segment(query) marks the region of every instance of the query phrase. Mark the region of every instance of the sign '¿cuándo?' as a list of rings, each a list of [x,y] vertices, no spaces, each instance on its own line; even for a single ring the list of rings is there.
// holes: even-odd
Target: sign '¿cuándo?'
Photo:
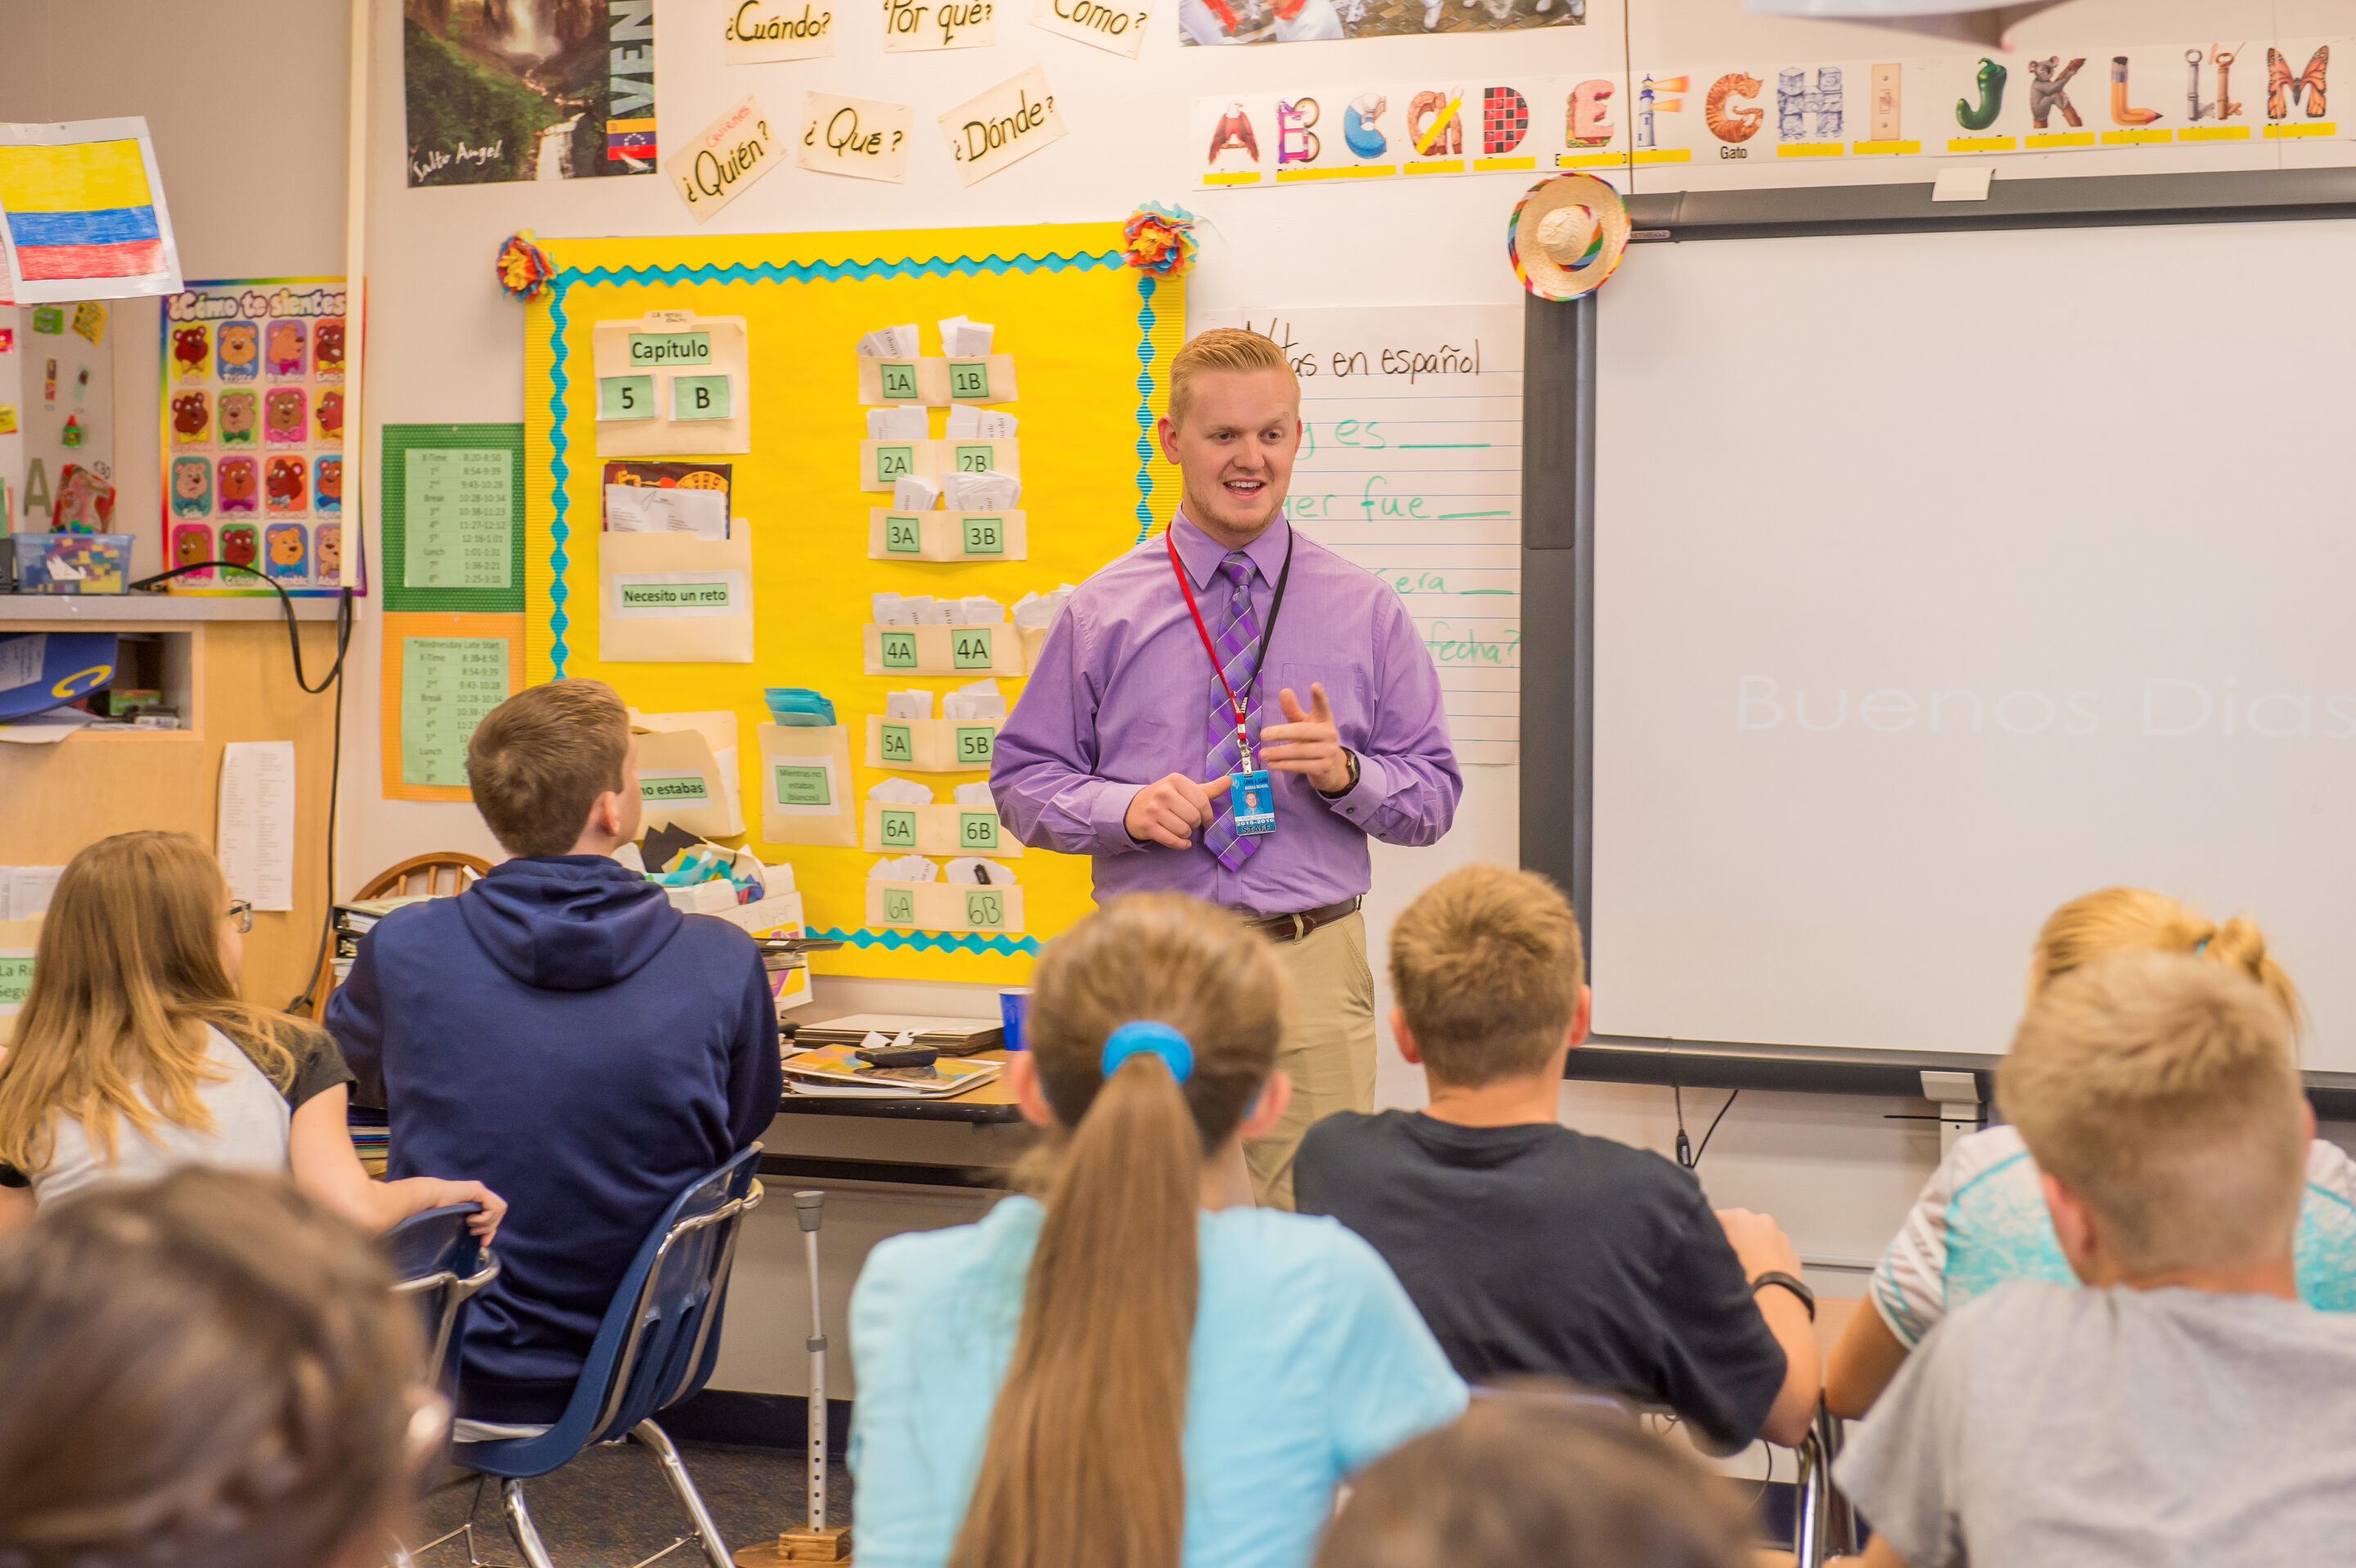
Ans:
[[[1035,65],[939,117],[940,125],[963,183],[969,187],[1018,162],[1066,134],[1042,67]]]
[[[744,190],[783,161],[784,149],[774,137],[768,119],[749,94],[666,161],[665,173],[699,222],[706,221],[742,194]]]
[[[833,53],[833,6],[815,0],[723,0],[723,46],[726,64],[736,65],[830,57]]]

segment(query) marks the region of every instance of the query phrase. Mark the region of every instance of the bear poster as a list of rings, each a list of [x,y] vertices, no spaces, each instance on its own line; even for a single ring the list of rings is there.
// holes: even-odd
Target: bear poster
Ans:
[[[357,517],[345,505],[346,384],[353,347],[343,278],[198,281],[165,301],[162,315],[162,445],[164,566],[199,568],[173,581],[174,592],[268,592],[263,576],[293,592],[324,594],[359,584],[361,554],[346,547],[346,527]],[[204,565],[223,561],[254,569],[250,572]]]
[[[654,174],[658,158],[654,94],[654,0],[403,0],[403,41],[408,185],[416,187]]]

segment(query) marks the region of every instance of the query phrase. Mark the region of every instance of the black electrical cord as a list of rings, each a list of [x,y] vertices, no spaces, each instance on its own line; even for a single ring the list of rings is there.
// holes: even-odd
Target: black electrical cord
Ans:
[[[335,693],[326,853],[327,908],[319,943],[304,991],[290,1001],[284,1010],[292,1015],[310,1007],[334,938],[334,861],[340,776],[340,741],[344,688],[343,675],[353,627],[353,592],[348,586],[340,590],[336,624],[336,656],[332,667],[315,687],[305,677],[293,601],[284,585],[250,565],[223,560],[184,564],[129,584],[129,592],[150,591],[176,577],[219,569],[255,576],[278,594],[289,639],[291,662],[298,688],[307,695],[322,695],[332,686]]]
[[[1708,1126],[1699,1146],[1694,1152],[1689,1167],[1697,1167],[1704,1155],[1718,1126],[1740,1093],[1740,1089],[1730,1093],[1729,1097]]]
[[[247,563],[212,560],[181,565],[129,584],[129,592],[151,590],[171,579],[198,571],[224,569],[253,575],[278,594],[289,638],[291,656],[297,686],[307,695],[323,695],[331,682],[339,679],[351,633],[353,595],[348,586],[340,591],[337,624],[337,662],[317,686],[310,685],[305,678],[292,598],[282,584]]]

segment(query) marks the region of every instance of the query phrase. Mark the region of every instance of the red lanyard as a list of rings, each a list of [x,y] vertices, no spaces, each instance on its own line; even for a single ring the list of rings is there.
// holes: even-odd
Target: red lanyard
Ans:
[[[1240,764],[1246,772],[1252,771],[1252,751],[1248,736],[1247,706],[1229,681],[1197,604],[1192,586],[1174,547],[1174,524],[1165,531],[1165,543],[1173,571],[1215,672],[1226,693],[1235,720]],[[1248,693],[1264,667],[1266,654],[1289,582],[1293,540],[1289,533],[1285,556],[1271,602],[1268,622],[1262,630],[1251,674],[1244,689]]]

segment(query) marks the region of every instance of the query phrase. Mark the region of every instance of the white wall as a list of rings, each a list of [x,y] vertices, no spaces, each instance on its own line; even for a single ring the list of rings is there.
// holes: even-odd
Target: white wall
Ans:
[[[657,103],[665,144],[675,145],[748,91],[789,120],[810,88],[916,104],[916,151],[905,188],[779,169],[707,226],[744,233],[1118,219],[1146,197],[1183,200],[1205,219],[1204,264],[1189,286],[1194,309],[1517,301],[1498,234],[1519,184],[1511,177],[1340,183],[1272,191],[1191,192],[1193,97],[1246,89],[1310,89],[1433,71],[1451,78],[1618,69],[1625,47],[1642,65],[1678,53],[1701,65],[1736,54],[1832,58],[1937,52],[1878,30],[1748,18],[1737,0],[1594,0],[1587,28],[1432,40],[1408,38],[1227,50],[1181,49],[1163,3],[1141,59],[1132,61],[1032,30],[1019,0],[1002,5],[995,48],[884,58],[863,5],[843,0],[836,59],[734,69],[721,63],[720,0],[659,0]],[[0,11],[0,117],[39,120],[144,112],[152,122],[186,265],[192,277],[342,272],[345,11],[328,0],[11,0]],[[373,0],[366,430],[353,465],[373,517],[380,423],[521,420],[523,309],[497,288],[491,259],[506,234],[529,226],[544,237],[686,233],[696,228],[660,178],[406,189],[398,3]],[[1871,1260],[1937,1154],[1924,1124],[1883,1119],[1923,1103],[1752,1093],[1728,1115],[1701,1170],[1714,1200],[1774,1211],[1812,1259]],[[496,849],[470,807],[379,799],[378,632],[371,619],[352,655],[340,859],[347,888],[391,862],[430,848]],[[2077,0],[2025,26],[2027,45],[2329,33],[2347,26],[2346,0]],[[930,125],[932,115],[1034,62],[1044,62],[1071,137],[974,188],[959,187]],[[1378,850],[1370,907],[1376,940],[1416,888],[1455,863],[1516,859],[1516,782],[1512,769],[1472,769],[1456,832],[1434,849]],[[1675,1133],[1667,1089],[1570,1084],[1562,1100],[1573,1125],[1665,1150]],[[847,1279],[867,1241],[895,1224],[955,1222],[970,1203],[845,1197],[829,1233],[830,1274]],[[739,1313],[723,1385],[798,1390],[798,1328]],[[814,1015],[888,1002],[950,1011],[989,1004],[942,999],[941,987],[822,981]],[[747,1277],[786,1289],[799,1245],[778,1203],[747,1246]],[[145,347],[118,362],[124,432],[152,430],[153,353]],[[1833,167],[1685,172],[1687,183],[1870,178],[1877,169],[1835,159]],[[125,506],[155,515],[155,455],[145,440],[125,439]],[[2042,159],[2062,176],[2158,167],[2160,155],[2137,151]],[[1415,1104],[1420,1085],[1393,1057],[1380,1078],[1386,1103]],[[1694,1090],[1684,1097],[1696,1136],[1724,1095]],[[126,344],[153,344],[152,309],[123,318]],[[2346,160],[2345,143],[2292,148],[2286,157]],[[1820,1285],[1854,1292],[1860,1281],[1819,1271]],[[2206,155],[2271,162],[2263,149]]]

